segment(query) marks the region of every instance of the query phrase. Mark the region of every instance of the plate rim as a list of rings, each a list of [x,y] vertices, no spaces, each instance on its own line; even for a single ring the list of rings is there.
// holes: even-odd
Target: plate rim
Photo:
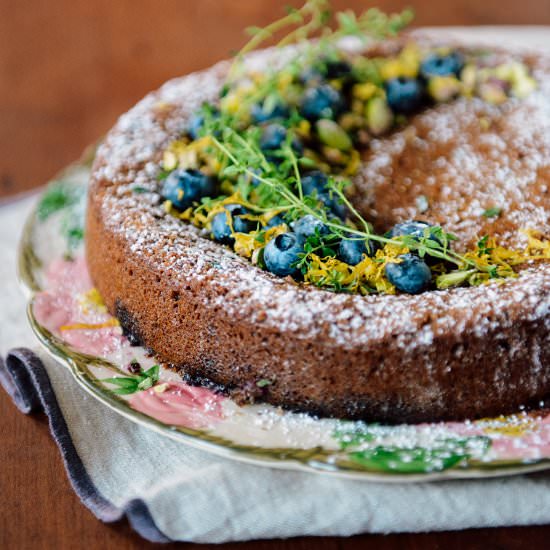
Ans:
[[[34,328],[35,321],[32,317],[32,300],[28,307],[27,314],[33,330],[44,350],[58,363],[69,370],[77,383],[87,393],[114,412],[135,423],[170,439],[219,456],[258,466],[268,467],[280,470],[295,470],[312,473],[329,475],[347,479],[359,479],[372,482],[397,483],[411,483],[435,481],[487,479],[534,473],[550,469],[550,459],[541,459],[531,463],[507,465],[500,466],[494,463],[488,463],[486,468],[472,466],[435,472],[417,473],[410,474],[374,472],[363,469],[346,469],[340,466],[330,470],[327,464],[319,462],[305,462],[295,459],[272,458],[260,455],[254,455],[249,451],[231,447],[186,433],[177,427],[168,425],[131,408],[109,395],[108,390],[88,379],[71,358]],[[265,451],[274,451],[266,447]]]
[[[534,473],[550,469],[550,458],[542,458],[527,462],[491,462],[446,469],[439,471],[407,474],[367,470],[363,467],[352,468],[341,465],[318,462],[309,458],[267,456],[268,452],[275,454],[277,449],[242,445],[230,446],[221,437],[218,442],[209,440],[200,430],[192,430],[166,424],[131,408],[124,400],[117,398],[99,383],[94,383],[93,377],[85,373],[73,357],[78,355],[88,368],[92,356],[66,349],[65,345],[38,323],[31,312],[34,299],[41,289],[33,274],[33,268],[28,264],[36,260],[32,248],[31,237],[37,222],[37,204],[27,215],[19,241],[17,253],[17,279],[27,301],[26,316],[33,332],[48,355],[68,370],[81,388],[111,410],[129,420],[173,440],[221,457],[258,466],[282,470],[298,471],[341,478],[384,483],[411,483],[441,481],[487,479]],[[77,171],[89,168],[95,147],[91,146],[81,159],[69,165],[47,183],[52,183]],[[317,448],[292,450],[313,457]],[[265,454],[257,455],[253,453],[255,448]]]

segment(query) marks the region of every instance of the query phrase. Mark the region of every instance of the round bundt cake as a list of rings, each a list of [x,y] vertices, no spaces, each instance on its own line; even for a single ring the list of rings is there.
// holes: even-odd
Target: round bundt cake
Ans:
[[[470,418],[511,412],[542,400],[550,391],[550,263],[544,260],[517,262],[511,277],[480,281],[473,286],[447,285],[411,290],[400,286],[408,256],[428,267],[428,276],[456,272],[415,254],[414,247],[394,262],[384,257],[378,243],[380,263],[388,262],[381,278],[386,292],[352,292],[312,283],[312,274],[270,267],[267,251],[257,263],[236,252],[237,222],[255,221],[241,211],[218,211],[234,221],[223,241],[223,225],[215,229],[211,216],[199,227],[190,222],[186,204],[178,207],[183,191],[166,204],[172,145],[183,137],[192,142],[192,116],[206,103],[218,105],[231,65],[225,61],[207,70],[170,81],[122,116],[99,148],[92,173],[87,214],[86,249],[89,271],[110,312],[115,315],[130,338],[155,352],[160,361],[177,369],[189,382],[211,384],[241,399],[264,401],[287,408],[341,418],[401,422]],[[449,55],[468,55],[470,51],[500,63],[513,62],[527,68],[538,85],[525,97],[496,102],[487,97],[446,97],[409,109],[403,107],[392,132],[377,131],[373,122],[366,140],[363,132],[360,163],[346,194],[357,213],[369,222],[372,233],[392,239],[399,224],[427,222],[459,237],[451,246],[456,255],[475,248],[480,258],[493,238],[506,250],[523,249],[527,237],[519,231],[532,229],[547,237],[550,213],[550,60],[544,56],[499,50],[489,53],[454,45]],[[270,235],[279,255],[301,242],[296,220],[280,220],[287,232]],[[409,39],[397,39],[369,49],[363,57],[398,56]],[[282,54],[265,51],[252,54],[245,63],[252,73],[270,65]],[[408,81],[401,77],[397,92],[384,82],[387,105],[415,94]],[[320,147],[316,162],[324,164],[341,147]],[[343,127],[343,118],[324,114],[330,134],[335,119]],[[194,168],[184,174],[188,186],[200,175]],[[288,138],[286,147],[301,155],[303,150]],[[325,127],[317,125],[317,135],[323,140]],[[324,84],[306,82],[306,91]],[[401,266],[397,276],[387,266]],[[315,116],[306,112],[303,119],[310,122]],[[322,228],[311,233],[322,240]],[[330,67],[339,79],[337,62]],[[355,97],[370,93],[364,86]],[[369,257],[368,246],[358,258]],[[373,120],[384,120],[379,110]]]

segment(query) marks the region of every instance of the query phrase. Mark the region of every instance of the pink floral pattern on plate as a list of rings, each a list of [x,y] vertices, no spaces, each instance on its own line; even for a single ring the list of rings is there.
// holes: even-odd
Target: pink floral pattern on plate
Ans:
[[[189,386],[188,384],[171,382],[158,385],[145,391],[134,394],[130,400],[131,406],[136,410],[146,414],[166,424],[196,429],[209,427],[223,418],[222,402],[226,399],[205,388]]]
[[[93,287],[84,258],[81,256],[73,260],[55,259],[48,265],[45,275],[45,290],[36,295],[33,305],[33,310],[36,320],[53,334],[61,339],[73,349],[87,354],[104,358],[115,351],[127,351],[124,355],[132,355],[132,349],[114,318],[108,314],[102,303],[90,301],[90,294],[93,298]],[[134,409],[169,425],[182,426],[190,428],[204,428],[223,418],[221,405],[224,398],[205,388],[193,387],[184,383],[160,382],[148,390],[136,392],[129,400],[130,404]]]
[[[45,275],[45,290],[36,295],[33,305],[34,316],[38,322],[53,334],[60,338],[74,349],[83,353],[104,357],[108,354],[128,344],[116,320],[103,308],[86,304],[86,296],[93,288],[83,256],[73,260],[55,259],[48,265]]]

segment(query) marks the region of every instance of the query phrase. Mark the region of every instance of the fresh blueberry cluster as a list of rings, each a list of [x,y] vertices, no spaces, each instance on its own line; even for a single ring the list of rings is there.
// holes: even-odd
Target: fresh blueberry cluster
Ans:
[[[330,234],[330,229],[318,218],[309,214],[287,224],[283,216],[275,215],[265,225],[265,229],[279,226],[288,225],[291,230],[281,233],[266,244],[263,257],[266,269],[276,275],[298,277],[300,273],[297,266],[305,251],[305,245],[309,237],[316,237],[322,240]],[[195,170],[175,170],[166,179],[163,188],[163,196],[177,208],[183,210],[202,197],[210,196],[215,186],[213,179]],[[399,291],[414,294],[424,291],[429,287],[432,277],[430,268],[426,262],[417,256],[407,252],[399,257],[400,263],[388,263],[385,268],[387,278]],[[247,233],[258,229],[259,224],[246,217],[249,213],[246,208],[239,204],[228,204],[211,220],[211,232],[214,240],[224,245],[233,246],[235,242],[234,233]],[[349,235],[332,244],[339,260],[351,266],[356,266],[366,257],[374,257],[378,248],[374,241]],[[331,198],[327,189],[328,176],[320,172],[314,171],[304,176],[302,182],[303,192],[318,199],[335,215],[345,216],[344,207]],[[391,238],[406,235],[419,239],[423,238],[430,224],[420,221],[410,221],[395,225],[386,235]]]
[[[306,119],[315,121],[321,119],[334,119],[345,110],[345,102],[340,92],[329,84],[322,84],[320,85],[306,88],[300,106],[300,112]]]
[[[169,168],[161,192],[169,207],[184,219],[191,219],[194,209],[213,213],[201,227],[206,227],[215,241],[236,248],[239,235],[253,235],[256,242],[263,243],[255,261],[277,276],[304,277],[304,257],[314,254],[333,259],[332,266],[346,266],[348,276],[368,258],[383,264],[384,277],[400,292],[415,294],[430,288],[433,278],[432,268],[440,259],[415,253],[415,247],[395,257],[387,257],[380,239],[373,238],[369,229],[364,235],[352,230],[349,209],[333,190],[333,175],[352,175],[359,165],[359,150],[367,145],[372,137],[382,135],[424,107],[439,101],[446,101],[460,94],[502,99],[492,86],[496,80],[507,94],[519,93],[531,85],[530,76],[522,69],[499,70],[499,81],[491,72],[477,73],[474,63],[459,52],[435,50],[421,56],[415,46],[390,59],[320,59],[297,71],[277,74],[276,86],[270,85],[261,93],[262,77],[256,78],[258,89],[250,90],[250,80],[242,87],[238,81],[223,92],[219,105],[210,105],[191,116],[183,143],[183,152]],[[224,117],[236,128],[253,128],[257,130],[255,144],[273,173],[282,173],[290,150],[295,159],[293,170],[300,172],[290,191],[304,201],[302,210],[280,209],[278,204],[262,204],[262,211],[273,211],[273,215],[262,217],[257,215],[252,204],[242,200],[243,178],[226,178],[220,168],[199,157],[196,147],[209,135],[222,139],[223,123],[215,130],[206,130],[207,120],[220,120]],[[408,221],[397,224],[384,235],[385,242],[403,237],[437,247],[444,243],[430,232],[433,226],[423,221]],[[261,190],[263,169],[255,166],[248,171],[249,189]],[[281,87],[278,79],[285,76],[286,87]],[[255,201],[253,192],[247,200]],[[341,271],[334,276],[345,278]]]

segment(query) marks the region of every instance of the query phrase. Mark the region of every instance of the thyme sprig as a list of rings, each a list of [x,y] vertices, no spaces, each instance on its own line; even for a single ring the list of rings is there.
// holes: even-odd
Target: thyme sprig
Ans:
[[[308,35],[309,29],[316,30],[323,24],[323,15],[328,7],[328,0],[308,0],[300,9],[291,8],[285,16],[271,23],[265,27],[250,27],[245,30],[251,37],[249,41],[243,46],[236,56],[230,72],[230,77],[234,75],[235,71],[242,60],[245,54],[256,49],[267,41],[273,38],[276,33],[288,27],[299,25],[299,27],[292,32],[297,36]],[[310,22],[306,25],[303,24],[307,17],[310,17]],[[297,33],[298,29],[303,31]],[[288,35],[284,38],[288,39]]]
[[[263,249],[271,239],[293,227],[293,222],[309,215],[324,224],[324,228],[307,237],[297,263],[305,282],[337,291],[356,292],[396,292],[384,273],[386,263],[401,261],[400,255],[410,252],[437,260],[429,262],[433,280],[439,289],[465,284],[480,284],[489,280],[517,276],[513,267],[528,260],[550,257],[550,251],[530,238],[534,252],[516,252],[500,247],[487,236],[480,238],[474,250],[459,254],[450,246],[458,238],[437,226],[427,226],[422,235],[389,236],[375,234],[370,224],[348,198],[349,179],[335,174],[353,174],[360,162],[359,147],[369,141],[359,134],[366,130],[370,110],[357,124],[357,112],[363,112],[372,98],[378,99],[383,80],[376,62],[347,59],[340,49],[340,41],[349,36],[365,42],[394,35],[413,19],[409,10],[389,16],[373,8],[357,16],[349,11],[331,14],[328,0],[307,0],[301,8],[289,10],[285,16],[265,27],[249,29],[250,39],[237,55],[222,89],[219,106],[205,105],[201,113],[203,120],[200,138],[189,143],[185,137],[174,150],[176,155],[189,144],[191,156],[200,159],[193,168],[205,167],[208,174],[216,176],[220,183],[221,195],[204,198],[184,212],[169,210],[173,214],[202,228],[210,229],[212,220],[230,204],[238,203],[248,211],[241,216],[258,225],[248,233],[234,233],[231,218],[228,222],[235,241],[234,251],[263,267]],[[355,80],[349,110],[328,128],[303,116],[300,100],[309,72],[328,78],[330,68],[347,64]],[[276,64],[259,74],[247,69],[246,54],[268,42],[279,46],[298,44],[284,60],[284,68]],[[338,259],[338,247],[343,239],[365,241],[369,252],[357,265],[350,265]],[[276,148],[265,144],[267,124],[257,115],[258,109],[264,114],[284,112],[273,116],[272,122],[279,132],[286,132],[286,139]],[[321,190],[305,193],[301,175],[312,169],[331,172]],[[329,79],[329,83],[349,95],[344,79]],[[385,127],[390,130],[398,119],[389,118]],[[279,214],[283,217],[274,226],[270,220]],[[493,208],[483,214],[494,218]]]
[[[326,209],[317,204],[312,204],[311,197],[304,197],[297,168],[298,159],[287,142],[277,151],[296,173],[282,178],[280,172],[275,176],[258,173],[254,168],[270,166],[267,159],[257,144],[252,140],[248,140],[235,130],[226,126],[221,138],[213,137],[212,141],[216,148],[225,156],[232,173],[236,171],[250,177],[274,190],[282,201],[276,206],[294,211],[295,218],[310,214],[322,222],[339,238],[349,235],[383,244],[400,245],[419,254],[421,257],[430,256],[453,264],[460,268],[467,266],[482,271],[487,271],[487,267],[451,250],[450,242],[458,239],[454,235],[447,233],[439,226],[427,228],[421,238],[406,235],[392,238],[374,234],[370,230],[370,225],[353,206],[334,178],[328,179],[328,190],[338,196],[365,229],[359,229],[343,222],[337,218],[329,216]]]
[[[238,72],[239,66],[246,54],[272,40],[276,35],[284,30],[288,30],[287,34],[276,43],[277,47],[304,42],[316,35],[320,35],[320,40],[315,44],[310,44],[317,54],[321,49],[328,55],[330,49],[336,48],[337,42],[346,37],[355,37],[365,42],[371,39],[380,39],[395,35],[410,23],[414,17],[414,12],[410,9],[405,9],[400,13],[388,15],[376,8],[370,8],[358,16],[351,10],[336,13],[332,13],[329,0],[308,0],[299,8],[289,8],[286,15],[264,27],[249,27],[246,32],[252,36],[237,54],[229,74],[229,80],[233,79]],[[310,49],[308,57],[312,54]]]
[[[228,73],[223,90],[229,90],[246,72],[245,56],[260,46],[264,47],[272,44],[275,36],[286,30],[286,34],[274,46],[280,48],[294,44],[298,46],[297,53],[285,62],[285,72],[296,78],[304,68],[323,60],[336,59],[340,57],[338,46],[342,39],[353,37],[365,43],[395,35],[409,24],[414,17],[414,12],[408,8],[399,13],[388,15],[376,8],[369,9],[358,16],[350,10],[333,14],[330,8],[330,0],[307,0],[301,8],[290,8],[285,16],[264,27],[251,27],[246,30],[252,36],[236,55]],[[279,95],[277,88],[280,71],[275,67],[264,72],[262,82],[256,82],[254,89],[240,99],[240,112],[248,113],[251,105],[264,100],[267,105],[276,102]],[[242,123],[238,116],[234,122]],[[317,40],[310,39],[317,36]]]

